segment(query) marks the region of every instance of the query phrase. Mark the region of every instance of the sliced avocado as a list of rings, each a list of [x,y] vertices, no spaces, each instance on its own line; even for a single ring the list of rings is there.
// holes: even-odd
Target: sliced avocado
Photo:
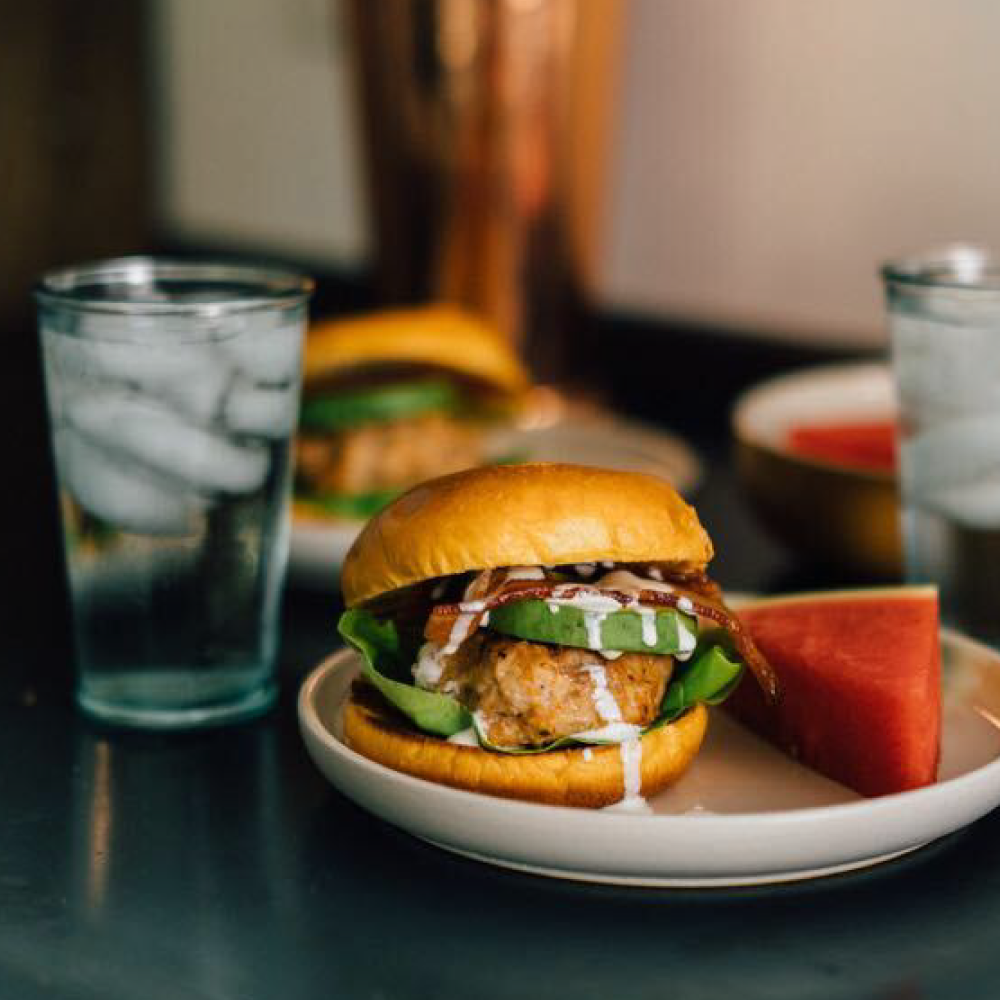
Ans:
[[[300,422],[302,427],[309,430],[337,430],[366,423],[386,422],[431,412],[453,412],[460,406],[461,393],[451,382],[439,379],[396,383],[321,395],[306,399],[303,403]]]
[[[527,599],[499,607],[490,612],[489,627],[500,633],[528,640],[583,648],[667,654],[692,651],[697,633],[697,619],[672,609],[647,609],[642,612],[627,610],[604,612],[590,612],[571,606],[563,606],[537,599]],[[655,641],[648,644],[644,641],[644,617],[655,626]],[[654,639],[650,625],[646,624],[647,638]]]

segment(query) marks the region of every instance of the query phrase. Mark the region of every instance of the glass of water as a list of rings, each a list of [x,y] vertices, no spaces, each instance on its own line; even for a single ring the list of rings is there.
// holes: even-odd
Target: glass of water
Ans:
[[[233,721],[263,712],[274,701],[279,602],[288,545],[287,505],[291,442],[298,409],[302,346],[311,282],[300,274],[250,265],[127,258],[49,272],[35,287],[75,633],[79,704],[89,715],[114,724],[170,729]]]
[[[894,370],[900,406],[900,471],[905,563],[908,580],[939,584],[943,620],[1000,648],[1000,257],[981,247],[959,245],[888,263],[882,269],[888,300]]]

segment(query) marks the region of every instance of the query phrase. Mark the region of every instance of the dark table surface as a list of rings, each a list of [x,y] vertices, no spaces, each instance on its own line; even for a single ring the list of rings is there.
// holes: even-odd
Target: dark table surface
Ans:
[[[191,735],[153,736],[102,731],[83,720],[60,698],[0,703],[0,998],[220,998],[663,997],[994,997],[1000,988],[1000,813],[909,857],[871,870],[797,885],[734,890],[643,890],[576,884],[498,870],[430,847],[362,812],[327,784],[306,756],[297,732],[293,698],[304,674],[335,646],[336,595],[290,589],[285,604],[281,702],[275,713],[253,723]],[[797,565],[759,531],[739,494],[728,461],[723,398],[710,411],[668,415],[702,452],[707,473],[695,501],[719,551],[714,574],[728,588],[772,591],[840,583],[830,573]],[[20,645],[18,655],[37,665],[50,653]],[[752,350],[740,348],[744,373],[759,374]]]

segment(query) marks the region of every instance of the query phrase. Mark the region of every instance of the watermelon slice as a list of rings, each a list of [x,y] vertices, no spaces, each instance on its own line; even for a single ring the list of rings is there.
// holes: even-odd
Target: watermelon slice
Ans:
[[[746,676],[726,706],[742,722],[809,766],[866,796],[884,795],[934,783],[939,755],[941,707],[937,595],[934,587],[903,587],[810,594],[762,600],[739,607],[738,614],[763,654],[771,663],[783,688],[780,703],[769,706],[751,677]]]

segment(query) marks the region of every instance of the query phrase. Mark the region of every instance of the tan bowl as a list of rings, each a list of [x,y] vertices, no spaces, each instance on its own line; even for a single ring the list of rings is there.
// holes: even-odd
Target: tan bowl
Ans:
[[[819,366],[782,376],[752,388],[737,400],[732,419],[738,477],[759,517],[774,536],[805,557],[865,577],[898,579],[902,571],[896,479],[894,475],[804,456],[790,450],[787,439],[793,426],[862,422],[894,418],[896,410],[890,373],[884,364]]]

